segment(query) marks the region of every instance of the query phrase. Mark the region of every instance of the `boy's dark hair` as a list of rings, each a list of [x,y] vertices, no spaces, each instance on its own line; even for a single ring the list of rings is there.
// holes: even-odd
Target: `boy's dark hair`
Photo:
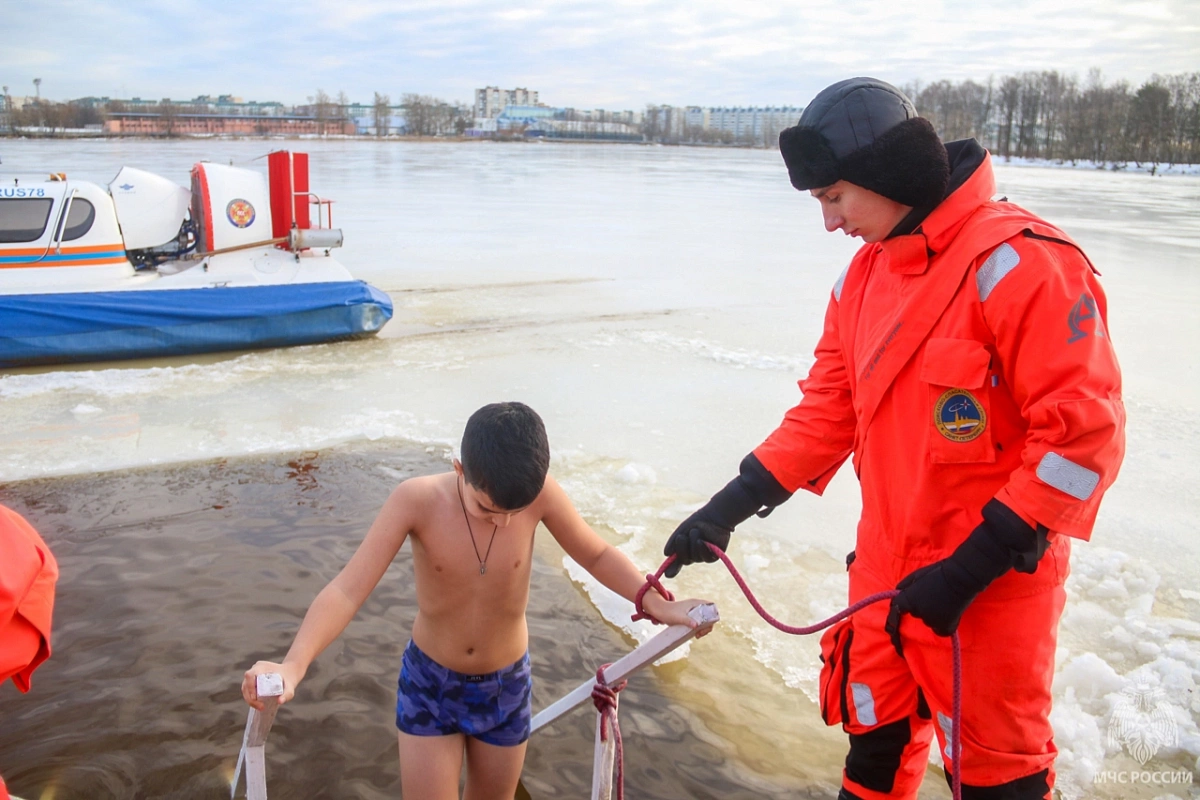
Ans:
[[[468,420],[461,443],[461,460],[465,480],[473,487],[485,493],[502,510],[520,509],[531,504],[543,488],[549,465],[548,440],[542,418],[528,406],[519,402],[503,402],[486,405],[475,412]]]

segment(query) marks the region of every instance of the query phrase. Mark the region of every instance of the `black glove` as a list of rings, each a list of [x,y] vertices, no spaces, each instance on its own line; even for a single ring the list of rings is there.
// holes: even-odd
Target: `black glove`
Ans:
[[[1036,530],[1000,501],[992,499],[982,508],[983,521],[950,556],[914,571],[897,584],[900,594],[892,598],[885,627],[898,654],[903,655],[899,631],[901,616],[908,613],[921,620],[940,636],[951,636],[955,631],[966,608],[990,583],[1011,569],[1032,574],[1048,546],[1048,529],[1039,525]]]
[[[791,495],[759,461],[752,453],[741,462],[739,475],[713,496],[707,504],[692,514],[677,527],[664,547],[664,556],[676,555],[676,560],[666,569],[665,576],[673,579],[684,565],[699,562],[712,562],[718,560],[705,543],[712,543],[723,551],[727,548],[734,527],[754,514],[765,517],[777,505],[787,500]]]

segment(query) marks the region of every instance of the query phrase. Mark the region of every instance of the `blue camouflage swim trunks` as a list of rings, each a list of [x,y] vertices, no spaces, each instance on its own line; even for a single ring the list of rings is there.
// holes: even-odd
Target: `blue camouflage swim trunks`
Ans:
[[[396,725],[401,732],[418,736],[437,736],[461,733],[496,746],[515,746],[527,741],[531,731],[531,699],[532,679],[528,652],[517,662],[499,671],[480,675],[468,675],[445,668],[433,660],[410,641],[404,652],[398,686]]]

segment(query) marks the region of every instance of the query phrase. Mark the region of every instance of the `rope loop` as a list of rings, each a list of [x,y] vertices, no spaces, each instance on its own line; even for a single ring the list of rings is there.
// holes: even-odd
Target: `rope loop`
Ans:
[[[605,680],[603,672],[611,664],[604,664],[597,669],[596,682],[592,691],[593,702],[600,716],[600,738],[602,742],[607,742],[610,729],[615,741],[614,765],[617,800],[624,800],[623,763],[623,745],[617,713],[617,694],[627,686],[626,679],[610,686]]]
[[[647,591],[652,588],[667,601],[673,601],[676,597],[661,583],[660,579],[667,567],[674,560],[675,556],[671,555],[663,564],[654,575],[647,574],[645,582],[635,596],[635,613],[631,618],[634,622],[645,618],[654,624],[664,624],[646,611],[643,606],[643,600]]]

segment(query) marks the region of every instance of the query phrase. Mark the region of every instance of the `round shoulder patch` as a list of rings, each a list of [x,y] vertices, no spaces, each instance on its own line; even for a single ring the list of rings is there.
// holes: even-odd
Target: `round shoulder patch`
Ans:
[[[969,391],[962,389],[950,389],[943,393],[937,401],[934,410],[934,424],[940,434],[951,441],[960,442],[970,441],[981,435],[986,427],[986,415],[981,404]]]
[[[255,210],[252,204],[246,200],[238,198],[229,202],[226,209],[227,218],[236,228],[246,228],[253,223],[256,215]]]

